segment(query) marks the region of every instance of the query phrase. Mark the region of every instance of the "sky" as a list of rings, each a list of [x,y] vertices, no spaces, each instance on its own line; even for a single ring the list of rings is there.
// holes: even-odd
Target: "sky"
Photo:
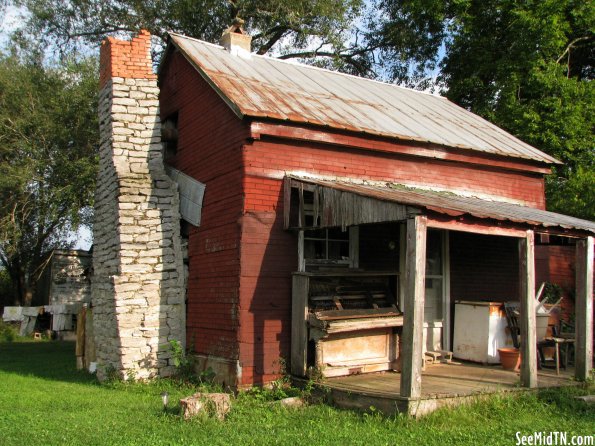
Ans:
[[[20,21],[20,15],[22,12],[22,8],[17,8],[13,6],[7,6],[4,12],[0,12],[0,48],[5,47],[9,41],[9,33],[15,29],[16,29]]]

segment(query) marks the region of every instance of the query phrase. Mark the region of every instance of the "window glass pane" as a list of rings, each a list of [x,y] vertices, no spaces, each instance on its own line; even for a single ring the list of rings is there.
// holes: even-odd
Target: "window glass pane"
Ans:
[[[443,290],[442,279],[434,279],[426,278],[425,289],[424,316],[425,314],[424,321],[429,322],[438,321],[442,320],[443,315],[442,308],[442,292]]]
[[[341,230],[341,228],[331,228],[329,229],[328,230],[328,237],[329,239],[338,240],[344,240],[348,241],[349,239],[349,232],[348,230],[344,231]]]
[[[349,246],[348,242],[343,242],[329,241],[328,246],[329,251],[328,254],[328,259],[335,260],[347,260],[349,257]]]
[[[427,234],[426,266],[426,275],[442,275],[442,242],[441,233],[437,231],[428,231]]]
[[[304,232],[304,235],[306,239],[308,238],[312,238],[325,239],[326,235],[326,229],[320,229],[316,230],[308,230]]]
[[[307,259],[318,259],[318,260],[326,258],[325,246],[326,244],[324,240],[320,241],[321,240],[304,240],[304,258]]]

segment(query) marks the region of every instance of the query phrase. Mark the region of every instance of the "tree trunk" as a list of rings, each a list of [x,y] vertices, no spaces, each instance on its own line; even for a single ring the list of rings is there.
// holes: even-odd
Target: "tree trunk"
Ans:
[[[30,286],[26,286],[24,291],[23,302],[23,306],[27,307],[31,306],[34,294],[34,287]]]
[[[28,279],[24,272],[19,271],[19,276],[16,296],[16,300],[15,304],[27,307],[31,306],[33,298],[34,297],[37,283],[32,281],[30,277]]]

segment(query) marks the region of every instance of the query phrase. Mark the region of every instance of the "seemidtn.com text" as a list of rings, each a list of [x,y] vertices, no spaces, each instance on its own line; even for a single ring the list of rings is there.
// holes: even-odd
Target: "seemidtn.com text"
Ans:
[[[516,445],[531,446],[538,446],[542,445],[553,446],[590,446],[595,446],[595,435],[572,435],[565,432],[551,431],[553,432],[535,432],[527,434],[516,432]]]

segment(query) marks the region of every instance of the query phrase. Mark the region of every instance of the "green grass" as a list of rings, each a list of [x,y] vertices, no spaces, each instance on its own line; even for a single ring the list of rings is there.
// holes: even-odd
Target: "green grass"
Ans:
[[[163,412],[160,393],[167,389],[174,407],[180,398],[191,394],[197,389],[162,380],[149,384],[114,383],[101,385],[89,374],[75,371],[74,344],[55,342],[28,343],[0,343],[0,445],[97,445],[267,445],[272,444],[295,445],[432,445],[477,445],[516,444],[515,434],[518,430],[525,434],[537,431],[567,431],[571,434],[593,434],[595,427],[595,410],[573,399],[574,395],[593,393],[593,388],[568,388],[518,396],[501,396],[465,407],[439,411],[419,421],[399,417],[387,418],[377,415],[364,415],[320,404],[292,410],[272,405],[259,392],[243,394],[233,400],[231,412],[226,421],[220,422],[213,419],[181,420],[173,407],[168,414]]]

